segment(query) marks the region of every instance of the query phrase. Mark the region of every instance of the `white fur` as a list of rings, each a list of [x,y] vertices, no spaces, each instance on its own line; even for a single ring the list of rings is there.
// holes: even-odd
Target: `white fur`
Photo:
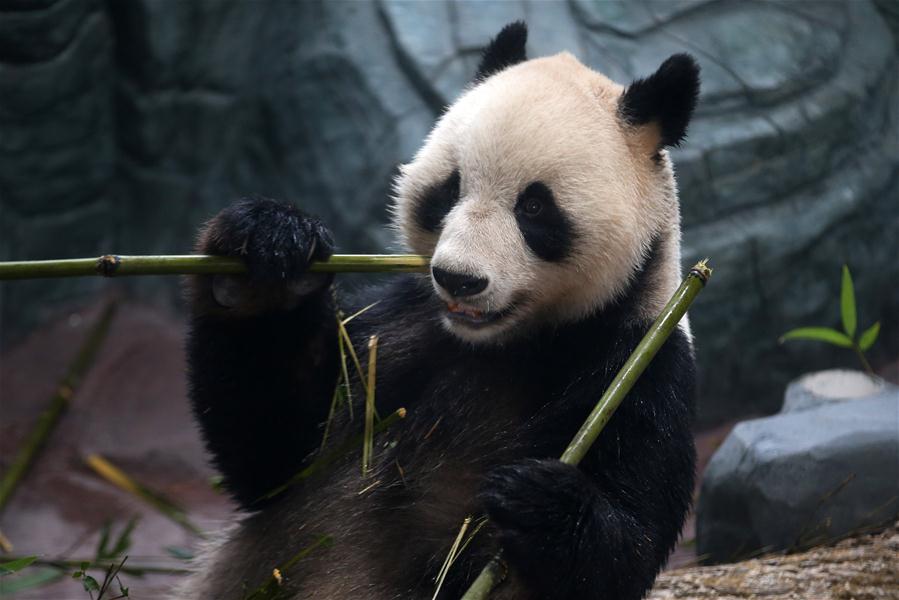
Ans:
[[[656,236],[660,238],[662,263],[639,309],[640,317],[653,318],[677,286],[680,256],[680,218],[672,167],[664,152],[660,164],[652,161],[659,141],[655,125],[633,128],[619,118],[617,102],[624,88],[580,63],[568,53],[528,61],[507,69],[468,90],[441,118],[411,163],[403,167],[396,185],[394,216],[403,243],[410,251],[431,255],[434,266],[489,278],[489,288],[464,303],[482,310],[499,311],[524,294],[529,301],[511,316],[485,328],[475,329],[446,320],[449,329],[468,341],[501,341],[517,330],[516,325],[526,321],[566,322],[578,320],[621,294]],[[518,194],[534,180],[548,185],[560,207],[573,223],[577,237],[572,256],[558,263],[542,261],[529,250],[512,214]],[[415,221],[415,208],[428,188],[444,180],[455,168],[461,172],[461,198],[435,235],[420,228]],[[449,300],[442,289],[435,285],[437,292]]]

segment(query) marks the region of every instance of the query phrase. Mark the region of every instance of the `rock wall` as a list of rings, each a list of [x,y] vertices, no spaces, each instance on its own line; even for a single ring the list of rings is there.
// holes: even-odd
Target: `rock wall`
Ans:
[[[691,51],[703,66],[703,97],[687,144],[674,154],[682,190],[687,264],[710,255],[718,271],[692,313],[702,373],[701,417],[707,421],[776,410],[783,383],[804,370],[852,362],[852,355],[810,345],[776,346],[777,335],[796,325],[836,323],[840,264],[847,261],[855,273],[862,322],[885,321],[875,360],[899,354],[899,209],[899,91],[894,10],[884,1],[745,3],[692,0],[474,2],[470,1],[272,2],[41,0],[4,0],[0,32],[0,259],[33,259],[101,253],[187,252],[196,224],[236,197],[253,192],[297,200],[332,223],[342,251],[391,250],[384,203],[396,165],[412,156],[443,106],[471,79],[481,46],[505,23],[522,17],[531,24],[531,56],[568,50],[621,82],[649,73],[671,52]],[[63,304],[88,299],[104,282],[68,281],[0,284],[0,336],[7,343]],[[175,299],[175,280],[146,279],[127,283],[133,293],[163,301]]]

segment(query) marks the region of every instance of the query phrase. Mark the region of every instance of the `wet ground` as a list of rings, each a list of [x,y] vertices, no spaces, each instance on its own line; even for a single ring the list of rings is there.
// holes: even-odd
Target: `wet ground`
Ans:
[[[118,529],[134,516],[139,515],[127,564],[182,567],[186,565],[165,551],[166,546],[194,548],[199,539],[142,502],[98,477],[84,462],[84,456],[96,452],[145,485],[179,502],[198,526],[212,531],[231,511],[230,503],[207,483],[212,475],[187,406],[181,322],[157,311],[129,304],[120,307],[104,344],[41,455],[0,516],[0,529],[14,545],[14,554],[90,559],[94,554],[104,522],[111,520]],[[101,311],[99,306],[75,312],[40,330],[0,357],[0,458],[4,472],[16,449],[46,405],[91,325]],[[51,586],[16,594],[15,598],[87,600],[79,582],[67,578]],[[154,575],[141,578],[123,577],[134,599],[158,598],[171,582],[171,576]]]
[[[104,344],[43,451],[0,516],[0,529],[14,546],[14,555],[38,555],[42,558],[91,559],[106,521],[120,529],[132,516],[140,516],[128,554],[128,565],[183,568],[187,565],[165,548],[195,548],[201,540],[140,500],[100,478],[83,461],[88,454],[98,453],[136,480],[178,502],[201,529],[213,532],[230,514],[231,503],[209,485],[212,475],[187,405],[183,347],[183,321],[156,309],[130,304],[120,306]],[[44,408],[105,302],[73,312],[42,328],[0,356],[0,472],[5,472],[14,454]],[[0,582],[0,596],[21,599],[83,600],[88,598],[78,582],[66,577],[48,586],[13,595],[5,594]],[[160,597],[177,575],[124,576],[132,598],[147,599]],[[701,470],[731,428],[730,424],[696,434]],[[695,563],[692,516],[669,566],[677,567]]]

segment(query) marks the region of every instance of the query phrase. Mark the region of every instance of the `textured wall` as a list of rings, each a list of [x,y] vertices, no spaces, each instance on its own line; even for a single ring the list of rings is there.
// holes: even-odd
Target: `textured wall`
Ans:
[[[692,314],[703,375],[702,416],[708,420],[778,408],[781,384],[804,370],[852,361],[852,357],[807,345],[777,347],[777,335],[799,324],[836,324],[839,265],[849,261],[856,277],[862,321],[885,320],[881,356],[899,354],[899,235],[899,91],[896,42],[897,12],[886,2],[727,2],[707,0],[453,2],[215,2],[51,0],[5,0],[0,30],[0,259],[90,255],[110,250],[126,253],[187,251],[196,225],[223,204],[251,191],[296,200],[332,223],[342,252],[390,248],[384,201],[395,166],[414,152],[441,109],[471,79],[481,46],[505,23],[523,17],[530,23],[532,56],[567,50],[621,82],[650,73],[669,53],[691,51],[703,66],[703,97],[687,145],[674,154],[682,191],[687,262],[711,255],[718,272]],[[0,333],[7,341],[65,302],[84,300],[102,281],[0,284]],[[143,298],[173,299],[174,280],[147,279],[129,284]]]

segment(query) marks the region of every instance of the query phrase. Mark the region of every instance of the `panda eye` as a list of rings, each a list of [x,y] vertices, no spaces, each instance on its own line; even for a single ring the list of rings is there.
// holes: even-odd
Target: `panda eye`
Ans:
[[[561,261],[569,255],[576,235],[573,225],[558,205],[553,193],[545,183],[538,181],[533,181],[519,194],[514,210],[515,217],[520,231],[526,243],[536,256],[547,261]]]
[[[524,217],[531,219],[542,215],[546,212],[547,208],[553,201],[551,192],[547,186],[540,182],[531,182],[519,196],[516,206],[515,212]]]
[[[435,233],[441,228],[443,220],[459,200],[461,175],[458,170],[454,170],[444,181],[437,184],[428,189],[419,201],[416,211],[416,218],[420,226],[428,232]]]
[[[525,215],[529,217],[536,217],[543,211],[543,203],[539,198],[533,197],[528,197],[524,199],[522,210]]]

